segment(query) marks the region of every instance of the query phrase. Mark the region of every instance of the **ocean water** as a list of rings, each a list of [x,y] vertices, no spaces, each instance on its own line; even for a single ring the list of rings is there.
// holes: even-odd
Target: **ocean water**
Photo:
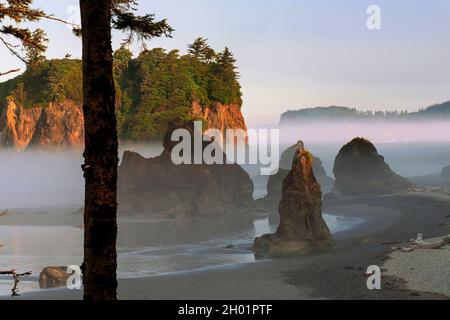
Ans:
[[[254,256],[251,250],[254,238],[276,230],[276,226],[270,225],[268,217],[264,219],[233,219],[227,222],[223,219],[196,219],[181,221],[163,221],[148,223],[135,223],[121,224],[119,228],[118,251],[118,278],[132,278],[154,276],[177,272],[183,272],[255,262]],[[40,289],[37,283],[39,273],[45,266],[58,266],[81,265],[83,249],[83,230],[75,227],[21,226],[0,226],[0,243],[6,244],[0,251],[0,270],[8,270],[14,267],[19,272],[33,271],[33,275],[21,282],[19,289],[23,293]],[[357,225],[363,221],[356,218],[346,218],[329,215],[323,215],[333,233],[344,231]],[[8,277],[0,277],[0,296],[10,295],[12,280]]]
[[[379,153],[384,157],[387,164],[397,173],[405,177],[413,177],[431,175],[440,173],[445,166],[450,165],[450,142],[443,141],[441,142],[384,142],[374,143]],[[334,160],[343,144],[336,144],[325,143],[321,144],[315,144],[307,145],[311,152],[321,159],[329,176],[333,177],[333,172]]]
[[[179,272],[255,262],[251,249],[253,239],[263,234],[273,232],[276,226],[269,225],[269,219],[231,219],[196,219],[177,221],[162,221],[151,223],[122,223],[119,228],[118,255],[119,267],[118,274],[120,278],[155,276],[166,273]],[[0,189],[0,208],[35,208],[82,203],[82,179],[80,168],[81,159],[79,155],[32,153],[1,153],[0,154],[0,174],[3,183]],[[0,244],[5,244],[0,250],[0,271],[15,268],[20,272],[32,271],[34,276],[24,279],[20,285],[21,292],[37,289],[37,279],[40,271],[46,266],[79,265],[82,261],[82,229],[74,227],[38,226],[2,226],[0,218]],[[407,177],[439,173],[443,166],[450,164],[450,142],[416,142],[394,143],[383,142],[375,144],[379,151],[395,171]],[[313,153],[321,158],[328,173],[331,177],[334,158],[342,145],[327,143],[309,145],[305,144]],[[356,226],[364,221],[360,219],[337,217],[330,212],[323,216],[334,234]],[[258,168],[247,169],[255,185],[255,198],[263,197],[266,192],[267,177],[261,177],[256,174]],[[0,277],[0,296],[9,294],[12,284],[9,277]]]

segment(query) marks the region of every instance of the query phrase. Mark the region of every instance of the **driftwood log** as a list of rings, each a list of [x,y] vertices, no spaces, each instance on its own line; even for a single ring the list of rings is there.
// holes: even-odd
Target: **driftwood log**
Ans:
[[[450,235],[445,237],[442,241],[435,243],[431,244],[427,243],[422,240],[421,235],[417,238],[421,240],[420,241],[416,240],[411,240],[409,245],[404,247],[397,247],[391,248],[391,250],[387,253],[391,253],[399,250],[402,252],[409,253],[419,249],[432,250],[436,250],[441,249],[448,245],[450,245]]]
[[[18,285],[20,282],[22,277],[29,276],[33,275],[32,274],[32,272],[21,273],[17,273],[15,270],[12,270],[8,271],[0,271],[0,275],[8,275],[13,277],[14,283],[12,290],[11,288],[12,293],[12,297],[20,296],[18,292]]]

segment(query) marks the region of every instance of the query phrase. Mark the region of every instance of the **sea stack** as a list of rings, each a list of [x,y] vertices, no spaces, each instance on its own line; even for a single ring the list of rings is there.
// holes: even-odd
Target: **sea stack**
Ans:
[[[443,168],[442,173],[442,177],[445,179],[450,179],[450,166],[445,166],[447,167]]]
[[[276,233],[262,236],[254,241],[254,250],[256,258],[279,258],[307,254],[316,249],[330,247],[334,243],[329,229],[322,216],[322,194],[321,189],[314,175],[312,165],[312,155],[300,144],[295,153],[292,168],[283,182],[282,199],[279,208],[280,220],[280,224]]]
[[[283,152],[280,162],[280,167],[278,173],[269,177],[267,188],[267,195],[264,200],[274,203],[278,204],[282,197],[282,183],[289,173],[292,167],[292,160],[295,154],[299,148],[304,148],[304,144],[303,141],[298,141],[296,145],[290,147],[290,148]],[[334,179],[328,176],[321,160],[317,157],[311,154],[312,160],[312,167],[314,175],[321,188],[332,187],[334,183]]]
[[[323,187],[329,186],[334,184],[334,179],[328,176],[326,171],[320,158],[319,158],[312,154],[313,163],[312,165],[314,174],[319,184]],[[292,146],[283,152],[280,161],[280,170],[284,179],[291,168],[292,162],[294,155],[300,146],[304,146],[303,141],[298,141],[297,144]]]
[[[209,165],[205,164],[194,165],[184,164],[178,165],[174,164],[171,158],[171,153],[177,142],[172,142],[171,137],[174,130],[182,128],[191,132],[193,137],[193,124],[181,121],[170,123],[164,141],[164,152],[159,157],[147,159],[136,153],[128,151],[124,153],[123,159],[118,171],[118,189],[119,209],[120,215],[141,216],[166,219],[174,219],[192,217],[201,217],[245,215],[252,211],[254,206],[253,193],[253,184],[248,174],[237,164],[224,165],[218,164]],[[203,147],[207,147],[209,143],[204,143]],[[220,156],[225,159],[223,152]]]
[[[336,158],[334,168],[334,172],[336,179],[335,186],[336,190],[345,195],[381,195],[406,192],[412,185],[411,182],[395,173],[385,161],[384,157],[380,155],[374,145],[369,141],[363,138],[355,138],[341,149]]]

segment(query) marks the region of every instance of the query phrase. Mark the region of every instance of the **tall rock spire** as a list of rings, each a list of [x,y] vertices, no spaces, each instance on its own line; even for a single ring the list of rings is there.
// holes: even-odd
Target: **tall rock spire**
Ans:
[[[299,143],[294,158],[292,168],[283,183],[283,193],[281,202],[279,207],[280,223],[276,233],[271,235],[266,235],[255,240],[254,247],[255,254],[257,258],[270,257],[284,257],[305,254],[309,253],[315,249],[333,246],[333,240],[329,229],[322,216],[322,195],[320,187],[314,175],[312,167],[313,158],[311,154],[304,149],[303,143]]]

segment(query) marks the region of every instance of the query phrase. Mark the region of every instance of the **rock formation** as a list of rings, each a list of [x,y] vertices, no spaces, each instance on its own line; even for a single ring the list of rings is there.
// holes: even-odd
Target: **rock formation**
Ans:
[[[170,125],[164,141],[164,151],[161,156],[147,160],[134,152],[125,152],[119,170],[118,188],[119,196],[119,210],[122,215],[142,215],[160,218],[179,218],[197,216],[233,215],[246,213],[254,207],[253,192],[253,184],[249,176],[240,166],[235,164],[227,165],[216,164],[210,165],[203,164],[199,165],[191,165],[187,164],[177,165],[173,164],[171,157],[172,148],[177,144],[170,139],[173,130],[182,127],[191,131],[191,127],[179,123]]]
[[[446,179],[450,179],[450,166],[445,166],[447,167],[443,168],[442,173],[442,177],[444,177]]]
[[[239,129],[247,131],[247,127],[243,116],[241,110],[241,105],[237,104],[233,104],[227,105],[216,102],[210,107],[203,107],[197,102],[192,102],[192,115],[196,118],[203,119],[207,124],[208,129],[212,128],[220,130],[223,134],[225,136],[227,129]]]
[[[0,147],[8,147],[22,150],[31,147],[38,147],[79,148],[83,147],[84,141],[84,122],[82,106],[78,105],[70,100],[66,100],[61,103],[49,103],[43,107],[36,107],[26,108],[15,103],[14,99],[8,98],[0,108]],[[197,102],[193,102],[191,114],[194,118],[204,120],[208,128],[220,129],[225,135],[226,129],[240,129],[247,131],[246,124],[241,112],[241,106],[237,104],[227,105],[216,102],[210,107],[202,107]]]
[[[265,199],[266,200],[278,203],[281,199],[282,193],[282,184],[284,180],[287,176],[291,169],[292,164],[292,160],[296,152],[301,146],[302,149],[304,145],[302,141],[299,141],[297,144],[291,147],[284,152],[281,157],[280,164],[280,168],[277,174],[270,176],[268,181],[267,188],[267,195]],[[321,160],[313,155],[312,155],[312,164],[314,175],[316,179],[322,188],[332,186],[335,181],[330,177],[327,174]]]
[[[312,167],[312,155],[302,147],[295,152],[292,168],[283,182],[282,199],[279,208],[280,220],[280,224],[275,234],[265,235],[255,240],[254,245],[254,250],[256,258],[273,257],[286,257],[310,253],[312,250],[333,246],[333,240],[330,232],[322,216],[322,195],[320,187],[314,175]]]
[[[341,149],[336,158],[334,168],[334,173],[336,178],[335,189],[345,195],[379,195],[405,192],[412,186],[411,182],[395,173],[385,162],[384,157],[380,155],[374,145],[368,140],[361,138],[356,138]]]
[[[333,184],[334,180],[328,176],[321,160],[313,155],[312,154],[313,160],[313,171],[316,178],[319,183],[322,187]],[[303,145],[303,141],[299,141],[297,144],[284,151],[281,157],[280,162],[280,169],[291,170],[292,160],[295,154],[299,147]]]
[[[0,146],[21,149],[25,149],[29,147],[49,147],[72,148],[82,147],[84,140],[84,124],[82,112],[82,108],[71,101],[67,100],[62,103],[50,103],[45,107],[40,107],[26,108],[15,103],[13,99],[8,99],[0,111]]]
[[[41,289],[50,289],[66,287],[67,285],[67,281],[71,275],[71,274],[67,272],[67,267],[47,267],[40,273],[39,280],[39,284]]]

